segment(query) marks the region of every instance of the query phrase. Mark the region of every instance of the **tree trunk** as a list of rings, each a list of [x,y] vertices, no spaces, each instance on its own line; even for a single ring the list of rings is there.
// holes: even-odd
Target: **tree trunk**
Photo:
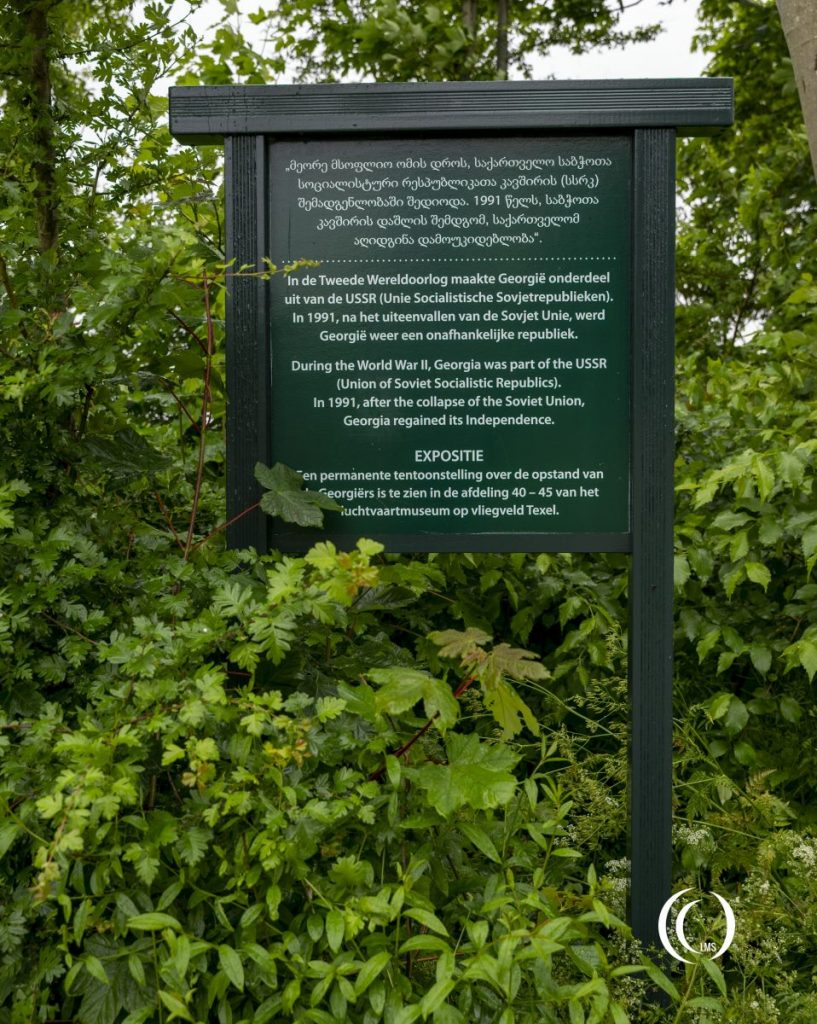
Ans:
[[[50,61],[48,50],[49,42],[48,10],[52,5],[50,0],[37,0],[27,12],[27,32],[33,43],[32,60],[30,74],[30,110],[34,128],[33,132],[34,154],[32,165],[35,182],[34,194],[36,209],[38,241],[41,252],[47,252],[56,246],[58,237],[57,193],[56,182],[56,155],[53,136],[53,118]]]
[[[815,177],[817,180],[817,3],[813,0],[777,0],[777,5],[794,71],[807,134]]]
[[[462,13],[463,23],[465,30],[469,35],[473,35],[476,30],[477,4],[477,0],[463,0],[462,5]]]
[[[509,6],[510,0],[498,0],[497,7],[497,42],[496,53],[498,78],[508,79],[508,28]]]

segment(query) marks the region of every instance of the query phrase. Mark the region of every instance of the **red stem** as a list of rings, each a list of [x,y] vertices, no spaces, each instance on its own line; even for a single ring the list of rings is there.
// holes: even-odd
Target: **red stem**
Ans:
[[[392,756],[399,757],[404,756],[413,746],[430,728],[433,723],[439,716],[438,712],[429,718],[426,722],[410,739],[394,752]],[[472,676],[462,681],[454,692],[455,699],[459,699],[462,694],[475,682],[476,677]],[[370,774],[369,779],[375,781],[381,778],[386,769],[385,764]]]
[[[207,356],[208,353],[205,345],[199,337],[196,331],[181,317],[173,310],[170,310],[171,315],[196,342],[204,355]]]
[[[191,550],[196,550],[214,536],[242,518],[246,515],[256,510],[260,507],[260,502],[256,502],[239,513],[227,521],[217,526],[201,540],[196,543]]]
[[[170,529],[177,544],[180,549],[184,551],[184,546],[176,530],[169,512],[164,503],[159,492],[153,492],[156,498],[164,518],[167,524]]]

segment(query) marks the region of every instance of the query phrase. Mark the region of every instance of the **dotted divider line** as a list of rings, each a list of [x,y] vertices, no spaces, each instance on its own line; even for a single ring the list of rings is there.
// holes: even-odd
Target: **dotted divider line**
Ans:
[[[320,261],[321,264],[330,263],[352,263],[375,262],[393,263],[446,262],[480,262],[499,261],[503,262],[520,261],[540,262],[551,261],[563,262],[570,261],[616,261],[620,257],[614,256],[566,256],[562,257],[445,257],[431,258],[427,257],[407,258],[359,258],[355,259],[343,258],[325,258]]]

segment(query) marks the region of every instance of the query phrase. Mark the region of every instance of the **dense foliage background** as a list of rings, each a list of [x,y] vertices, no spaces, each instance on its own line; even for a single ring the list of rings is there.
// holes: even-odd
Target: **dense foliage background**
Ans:
[[[184,83],[272,81],[288,60],[313,79],[363,72],[382,78],[493,77],[568,35],[579,47],[617,41],[617,8],[575,0],[530,4],[282,3],[270,14],[279,50],[262,59],[226,19],[205,43],[161,0],[134,12],[120,0],[32,0],[0,7],[0,368],[2,463],[0,490],[0,1022],[112,1024],[171,1021],[433,1024],[654,1021],[812,1022],[817,1014],[816,733],[817,624],[815,462],[817,315],[815,191],[791,71],[773,5],[702,0],[700,33],[714,73],[736,76],[736,130],[680,146],[682,206],[679,242],[675,844],[677,883],[725,893],[739,918],[738,936],[721,969],[706,959],[670,976],[651,966],[624,926],[627,879],[626,559],[622,556],[391,556],[369,541],[344,554],[319,544],[303,559],[223,550],[223,302],[233,268],[225,267],[217,149],[172,146],[157,80],[171,76]],[[263,475],[270,510],[303,517],[316,507],[283,474]]]

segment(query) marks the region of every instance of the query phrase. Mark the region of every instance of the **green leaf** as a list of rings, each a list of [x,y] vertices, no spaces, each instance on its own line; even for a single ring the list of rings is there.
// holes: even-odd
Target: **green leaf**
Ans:
[[[143,476],[153,477],[171,464],[171,460],[155,448],[131,427],[125,427],[110,437],[88,436],[83,443],[84,460],[92,461],[104,472],[114,477],[122,479]]]
[[[759,584],[766,590],[771,580],[771,572],[764,564],[756,562],[746,561],[745,566],[746,574],[751,581]]]
[[[708,631],[697,645],[696,649],[700,663],[702,662],[714,647],[721,635],[721,631],[719,627],[714,627]]]
[[[751,744],[744,740],[738,740],[734,746],[734,754],[737,761],[746,767],[750,767],[757,762],[757,752]]]
[[[808,675],[809,681],[812,681],[817,670],[817,645],[811,641],[805,639],[800,641],[798,645],[798,657],[801,665],[806,671]]]
[[[300,995],[301,989],[301,984],[299,978],[292,978],[285,987],[281,996],[281,1005],[285,1013],[289,1014]]]
[[[486,686],[491,686],[505,676],[518,681],[529,680],[534,681],[548,678],[550,674],[534,652],[512,647],[504,642],[495,646],[482,663],[477,665],[476,672]]]
[[[129,927],[138,930],[152,931],[170,928],[181,931],[181,925],[177,919],[165,913],[152,912],[137,915],[128,919],[127,923]]]
[[[691,573],[689,561],[685,555],[674,555],[674,586],[679,589],[682,588],[689,578]]]
[[[128,969],[131,976],[139,986],[144,986],[146,981],[146,977],[143,964],[138,955],[131,952],[128,956]]]
[[[151,1003],[131,1012],[122,1020],[121,1024],[143,1024],[155,1015],[156,1009],[155,1005],[152,1001]]]
[[[333,909],[328,914],[326,918],[326,934],[328,943],[332,952],[336,953],[340,948],[343,942],[345,933],[345,922],[342,913],[337,910]]]
[[[459,823],[459,829],[473,844],[478,849],[490,860],[496,863],[500,863],[501,859],[497,850],[491,839],[485,831],[475,825],[466,823]]]
[[[385,951],[381,951],[365,962],[358,975],[355,982],[354,989],[356,997],[360,996],[370,986],[391,960],[391,954]]]
[[[798,722],[802,716],[802,710],[797,700],[789,696],[784,696],[780,698],[780,709],[781,715],[785,721],[792,723]]]
[[[316,714],[318,721],[322,723],[333,720],[338,717],[346,708],[346,703],[342,698],[330,696],[318,698],[315,704]]]
[[[164,990],[159,990],[159,996],[165,1007],[169,1010],[171,1015],[168,1019],[171,1020],[177,1016],[187,1021],[193,1022],[194,1019],[185,1004],[177,995],[168,992]]]
[[[444,978],[435,983],[425,994],[420,1003],[420,1009],[424,1020],[436,1010],[441,1005],[456,986],[456,980],[449,978]]]
[[[714,982],[722,996],[726,997],[727,991],[725,979],[723,973],[718,965],[712,960],[707,957],[703,957],[700,961],[706,972]]]
[[[22,834],[22,828],[14,821],[8,820],[0,824],[0,858],[2,858],[18,836]]]
[[[466,921],[466,931],[471,942],[477,950],[484,946],[487,940],[489,929],[488,921],[480,920],[478,921]]]
[[[466,1018],[460,1010],[450,1003],[441,1003],[433,1013],[433,1018],[434,1024],[467,1024]],[[509,1007],[507,1012],[513,1013]],[[512,1017],[509,1024],[512,1024],[513,1019]]]
[[[723,1005],[720,1000],[710,996],[699,996],[691,999],[687,1002],[686,1006],[691,1009],[698,1009],[696,1008],[711,1010],[715,1012],[722,1013],[724,1009]]]
[[[412,708],[418,701],[422,700],[426,717],[435,719],[435,725],[443,734],[459,717],[459,705],[449,686],[424,672],[399,666],[389,668],[371,669],[367,674],[369,679],[381,686],[375,696],[375,706],[378,714],[388,713],[397,715]]]
[[[756,670],[763,675],[767,674],[771,666],[772,658],[772,654],[768,647],[761,644],[752,644],[749,650],[751,661]]]
[[[439,655],[443,657],[460,659],[474,653],[477,649],[482,648],[492,640],[491,636],[483,630],[470,626],[467,630],[461,631],[451,629],[431,632],[427,635],[433,642],[440,647]]]
[[[817,523],[808,527],[804,532],[801,541],[804,559],[806,560],[809,573],[813,567],[815,555],[817,557]]]
[[[244,971],[240,956],[236,950],[228,945],[223,944],[218,946],[218,954],[220,966],[231,982],[239,991],[243,991],[244,987]]]
[[[418,783],[427,792],[429,801],[443,817],[448,817],[466,804],[475,809],[488,809],[503,805],[512,798],[516,789],[516,781],[511,772],[518,758],[507,746],[482,741],[474,733],[463,736],[450,733],[446,740],[448,765],[425,765],[414,772]]]
[[[758,530],[758,538],[761,544],[771,548],[780,538],[783,534],[783,528],[777,520],[769,516],[764,516],[760,523]]]
[[[748,533],[745,531],[741,531],[734,535],[729,547],[729,551],[731,560],[736,562],[743,558],[748,554],[749,548],[749,544]]]
[[[710,551],[704,548],[690,548],[687,552],[688,559],[692,568],[701,580],[706,580],[711,576],[714,569],[714,559]]]
[[[443,936],[448,936],[448,932],[444,924],[436,915],[429,911],[419,908],[412,908],[404,911],[404,915],[417,921],[431,931]]]
[[[735,512],[730,510],[726,510],[718,514],[712,522],[713,528],[728,532],[745,525],[751,518],[748,514]]]
[[[86,954],[83,959],[84,967],[93,978],[105,985],[111,984],[109,979],[101,962],[97,957],[91,954]]]
[[[421,1014],[421,1012],[419,1004],[410,1004],[402,1007],[395,1015],[392,1020],[392,1024],[413,1024]]]
[[[338,695],[345,701],[348,712],[368,722],[374,723],[377,716],[374,690],[363,681],[353,687],[341,682],[337,686]]]
[[[676,986],[674,984],[663,971],[651,964],[645,964],[645,971],[647,975],[654,984],[668,994],[675,1002],[680,1002],[681,997]]]
[[[423,951],[429,951],[443,953],[450,952],[450,946],[442,939],[434,935],[428,934],[422,934],[413,936],[402,943],[398,951],[401,954],[408,952]]]
[[[610,976],[611,978],[621,977],[643,972],[645,969],[644,965],[623,965],[610,970]]]
[[[613,1024],[630,1024],[630,1019],[629,1017],[621,1005],[617,1003],[611,1003],[609,1009]]]
[[[793,452],[781,451],[778,456],[778,463],[780,474],[790,486],[795,487],[802,482],[805,468],[803,462]]]
[[[396,787],[400,784],[402,773],[402,768],[400,759],[391,755],[387,755],[385,760],[387,776],[391,785]]]
[[[210,830],[193,825],[185,828],[181,833],[175,844],[175,847],[183,863],[193,867],[200,862],[206,854],[212,835]]]
[[[322,510],[335,511],[342,511],[342,506],[326,495],[319,492],[304,489],[304,479],[300,474],[279,462],[270,468],[258,462],[255,467],[255,477],[265,489],[260,502],[261,509],[267,514],[302,527],[322,527],[324,519]]]
[[[566,600],[560,604],[559,611],[559,622],[561,627],[564,628],[567,622],[578,615],[587,608],[587,603],[586,599],[576,594],[572,594],[566,598]]]
[[[119,1005],[113,986],[96,983],[92,983],[86,990],[76,1015],[78,1020],[93,1022],[93,1024],[113,1024],[117,1016]]]
[[[741,731],[747,723],[749,718],[749,712],[744,702],[737,697],[732,696],[728,708],[724,717],[724,724],[726,731],[733,735]]]
[[[370,558],[382,553],[385,549],[384,545],[380,542],[365,538],[360,538],[356,544],[356,548],[364,555]]]
[[[518,735],[522,730],[522,719],[530,731],[537,737],[540,733],[540,726],[529,706],[521,699],[516,691],[505,681],[500,679],[491,687],[486,686],[484,693],[484,703],[502,729],[502,738],[506,740]]]
[[[707,712],[710,718],[715,721],[724,716],[728,710],[732,699],[732,693],[721,692],[710,699],[707,705]]]
[[[752,461],[752,467],[757,486],[760,499],[765,502],[770,495],[774,487],[775,481],[774,474],[772,470],[764,460],[759,455],[755,455]]]
[[[733,565],[726,571],[722,574],[722,582],[724,590],[728,598],[731,599],[738,585],[745,576],[745,564],[741,562],[736,565]]]
[[[157,911],[164,911],[173,904],[179,894],[184,889],[184,884],[180,881],[176,881],[171,883],[160,896],[156,906]]]

